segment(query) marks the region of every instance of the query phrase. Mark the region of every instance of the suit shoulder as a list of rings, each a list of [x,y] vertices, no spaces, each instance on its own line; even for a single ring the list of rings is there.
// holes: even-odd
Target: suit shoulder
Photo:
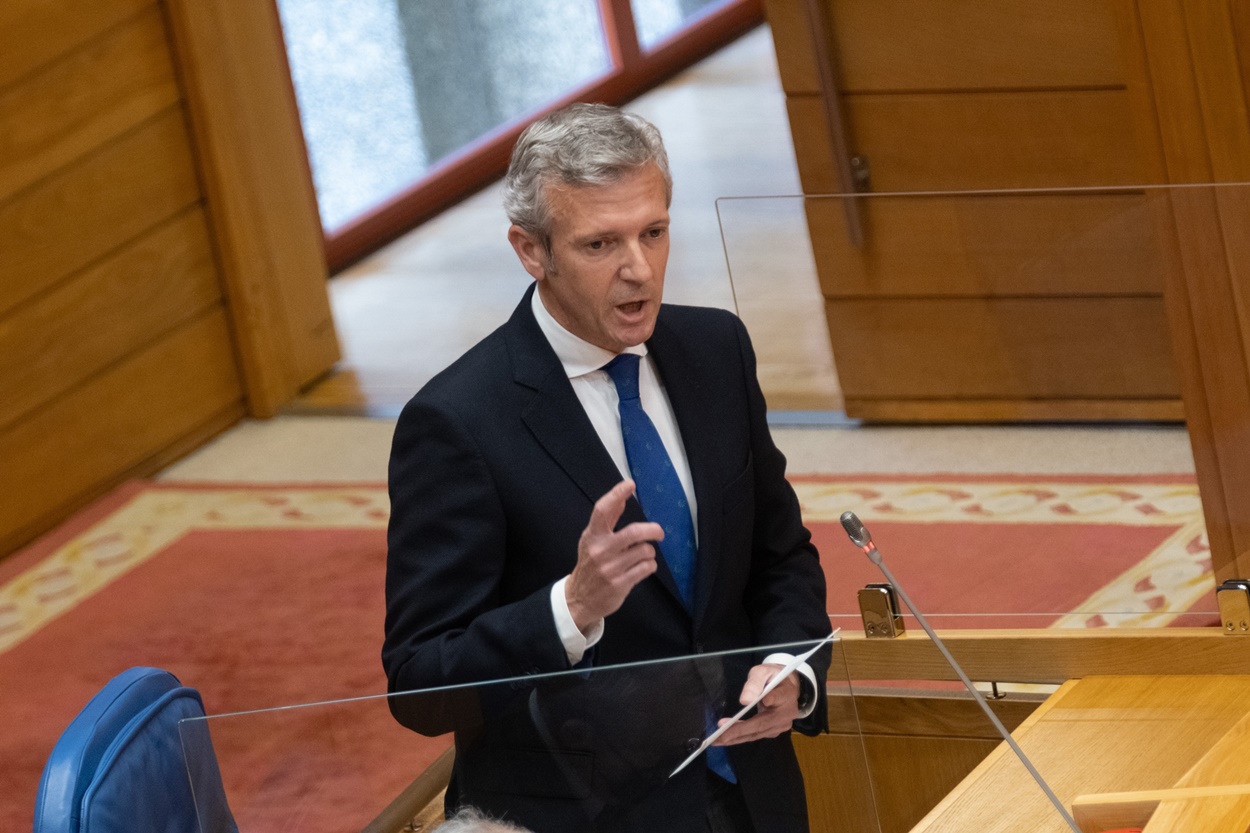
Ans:
[[[660,318],[668,325],[681,332],[702,334],[709,333],[718,334],[722,337],[731,336],[744,330],[743,324],[735,313],[724,309],[711,307],[664,304],[661,309]]]
[[[696,351],[711,350],[723,356],[727,350],[737,353],[750,352],[750,339],[745,327],[737,315],[730,311],[718,308],[676,305],[665,305],[661,311],[660,320],[657,324]]]

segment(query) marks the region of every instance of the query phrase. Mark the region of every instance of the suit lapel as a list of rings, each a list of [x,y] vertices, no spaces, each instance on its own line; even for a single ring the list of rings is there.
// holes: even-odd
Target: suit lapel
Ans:
[[[593,504],[621,480],[621,475],[588,418],[552,348],[533,317],[530,300],[534,289],[532,284],[507,325],[506,335],[515,383],[530,391],[529,401],[522,411],[522,419],[538,442]],[[646,520],[638,500],[631,498],[627,503],[618,526]],[[661,558],[656,576],[676,600],[680,599],[676,584],[666,565]]]
[[[712,594],[721,550],[721,490],[715,474],[717,469],[716,426],[718,419],[713,392],[705,389],[710,375],[701,357],[692,352],[661,315],[648,347],[658,369],[675,416],[691,472],[698,509],[698,557],[696,580],[694,619],[698,623]]]

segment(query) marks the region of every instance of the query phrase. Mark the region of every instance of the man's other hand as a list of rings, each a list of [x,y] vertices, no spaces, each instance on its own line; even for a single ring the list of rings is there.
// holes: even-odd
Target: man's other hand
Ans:
[[[792,672],[767,694],[760,702],[755,716],[733,725],[713,745],[724,746],[777,736],[791,729],[793,721],[800,717],[799,703],[800,685],[797,673]],[[754,666],[750,671],[740,697],[740,704],[746,705],[755,699],[775,674],[783,670],[783,666],[768,664]],[[730,718],[722,718],[717,725],[727,723]]]
[[[648,522],[633,523],[617,531],[615,527],[629,498],[635,491],[634,481],[626,479],[619,483],[596,502],[588,524],[582,533],[579,541],[577,562],[565,586],[566,599],[570,613],[578,628],[584,633],[595,623],[619,609],[631,589],[657,570],[656,551],[652,543],[663,540],[664,534],[659,524]]]

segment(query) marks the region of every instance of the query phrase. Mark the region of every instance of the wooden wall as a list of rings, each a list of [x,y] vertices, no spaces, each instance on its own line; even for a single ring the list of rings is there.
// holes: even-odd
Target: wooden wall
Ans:
[[[246,415],[272,413],[282,401],[281,385],[263,384],[249,366],[288,367],[293,359],[270,346],[257,348],[255,334],[276,330],[287,347],[309,341],[300,320],[321,319],[320,351],[287,350],[312,359],[286,377],[286,397],[335,360],[318,231],[287,234],[287,249],[306,253],[299,282],[283,281],[280,269],[230,264],[238,241],[225,232],[235,208],[204,194],[230,192],[189,127],[187,67],[172,39],[167,6],[154,0],[101,0],[88,4],[43,0],[8,0],[0,6],[0,390],[1,556],[124,479],[151,473]],[[257,318],[283,301],[263,303],[276,283],[313,312]],[[307,272],[309,250],[316,266]]]
[[[847,415],[882,420],[1179,419],[1184,415],[1166,328],[1162,271],[1142,193],[1094,194],[1073,191],[1046,195],[939,194],[808,201],[808,218]],[[986,189],[1082,188],[1152,183],[1134,118],[1115,0],[776,0],[768,4],[804,193],[965,192]],[[867,159],[868,183],[854,181],[848,158]]]

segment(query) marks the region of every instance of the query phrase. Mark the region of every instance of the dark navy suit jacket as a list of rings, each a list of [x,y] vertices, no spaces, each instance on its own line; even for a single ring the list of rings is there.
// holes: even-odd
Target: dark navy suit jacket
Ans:
[[[569,665],[550,612],[550,590],[576,563],[578,541],[596,501],[621,479],[530,310],[532,285],[510,320],[425,386],[406,406],[398,422],[391,457],[386,633],[382,659],[393,692],[567,670]],[[684,608],[666,566],[632,590],[588,659],[595,667],[822,638],[828,633],[823,572],[784,472],[785,460],[770,438],[750,341],[738,318],[721,310],[663,305],[648,346],[673,408],[689,461],[698,507],[698,557],[694,610]],[[692,675],[690,663],[533,688],[516,685],[479,690],[471,707],[463,694],[440,706],[431,698],[395,698],[391,708],[400,722],[426,734],[457,731],[457,764],[447,802],[473,804],[540,831],[703,830],[704,777],[698,765],[669,781],[665,775],[684,755],[685,738],[701,736],[705,717],[675,705],[699,702],[695,690],[715,679],[711,707],[732,712],[748,667],[763,658],[759,654],[701,664]],[[731,747],[730,756],[759,833],[807,830],[803,786],[788,736]],[[815,733],[825,724],[824,696],[799,729]],[[646,520],[632,497],[619,524]],[[827,652],[811,662],[820,680],[827,669]]]

